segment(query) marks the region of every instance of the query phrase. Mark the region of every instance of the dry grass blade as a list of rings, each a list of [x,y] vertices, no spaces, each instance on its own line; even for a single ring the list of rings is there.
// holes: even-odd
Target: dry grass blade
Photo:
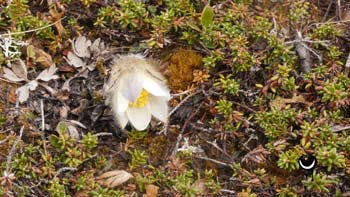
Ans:
[[[101,175],[97,177],[98,183],[109,188],[113,188],[118,186],[126,182],[131,178],[133,177],[131,174],[123,170],[113,170],[115,171],[111,171],[104,173]]]

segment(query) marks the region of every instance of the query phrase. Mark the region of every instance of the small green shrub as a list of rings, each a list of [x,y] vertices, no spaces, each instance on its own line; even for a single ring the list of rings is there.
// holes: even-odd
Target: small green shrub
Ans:
[[[129,163],[129,167],[132,169],[134,169],[146,164],[147,162],[147,160],[148,156],[146,152],[141,150],[135,149],[134,150],[130,150],[128,151],[131,156],[131,162]]]
[[[226,94],[237,95],[240,87],[240,83],[237,80],[233,79],[232,74],[230,74],[226,76],[222,75],[220,75],[220,78],[214,84],[214,86],[220,87],[224,92]]]
[[[261,128],[263,128],[265,132],[265,135],[271,140],[277,139],[279,137],[283,136],[288,133],[288,129],[291,125],[291,123],[295,120],[296,114],[295,109],[279,110],[272,109],[271,111],[265,112],[258,112],[255,117],[257,122]]]
[[[335,167],[345,168],[346,167],[344,154],[343,155],[336,151],[338,150],[335,148],[333,148],[329,146],[324,146],[317,149],[316,152],[317,162],[318,160],[319,165],[327,167],[327,170],[330,171]]]
[[[291,171],[295,170],[299,168],[298,159],[301,156],[297,151],[293,150],[289,150],[287,151],[282,153],[279,157],[279,159],[277,163],[278,165],[278,167],[285,169],[289,171]]]
[[[307,180],[303,180],[302,182],[306,188],[310,191],[314,191],[325,192],[329,193],[329,188],[328,190],[327,186],[338,183],[336,182],[338,181],[328,179],[327,176],[322,173],[316,173],[316,171],[314,171],[312,176],[310,176]]]

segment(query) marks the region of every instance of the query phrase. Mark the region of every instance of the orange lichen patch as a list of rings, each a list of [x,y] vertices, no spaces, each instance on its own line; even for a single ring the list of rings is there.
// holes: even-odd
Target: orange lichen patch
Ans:
[[[187,86],[191,84],[193,80],[193,71],[197,68],[202,64],[202,58],[199,54],[192,50],[180,49],[172,54],[171,54],[171,55],[169,59],[168,74],[169,79],[168,81],[171,88],[171,89],[176,90],[185,90]]]

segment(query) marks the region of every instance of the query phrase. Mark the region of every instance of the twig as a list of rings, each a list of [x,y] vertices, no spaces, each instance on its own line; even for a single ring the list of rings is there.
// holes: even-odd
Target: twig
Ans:
[[[196,123],[190,123],[190,126],[193,128],[204,132],[211,133],[214,131],[215,131],[215,130],[209,127],[210,128],[205,128],[198,125],[206,126],[206,125],[202,123],[201,123],[198,119]]]
[[[6,168],[5,172],[8,174],[9,174],[10,166],[11,166],[11,162],[12,158],[15,153],[17,144],[18,144],[21,139],[23,133],[24,127],[23,125],[20,130],[20,135],[18,136],[13,144],[8,156],[7,157]]]
[[[168,122],[169,121],[165,122],[162,130],[158,132],[157,131],[157,135],[165,134],[165,135],[167,134],[168,126],[169,126]],[[170,112],[168,117],[169,117],[177,110],[180,105],[182,105],[182,101],[183,103],[188,99],[187,97],[181,101],[174,109]],[[171,97],[172,98],[186,94],[192,91],[192,89],[188,89],[190,90],[187,90],[183,92],[175,94],[172,94]],[[160,122],[156,125],[158,126],[162,123]]]
[[[9,36],[9,37],[13,35],[17,35],[22,34],[29,33],[42,30],[46,28],[50,27],[56,24],[65,18],[67,18],[65,17],[67,16],[63,17],[60,19],[56,21],[55,22],[45,26],[37,28],[30,30],[25,31],[17,32],[12,33],[0,34],[0,37]]]
[[[169,113],[169,117],[181,106],[190,98],[199,93],[200,92],[202,91],[197,91],[185,97],[177,106],[173,108],[171,112]]]
[[[350,129],[350,125],[344,126],[336,125],[331,127],[331,131],[335,133],[340,132],[344,130],[346,130]]]
[[[40,99],[41,113],[41,122],[42,128],[41,129],[44,134],[45,126],[45,119],[44,110],[43,101],[44,100]]]
[[[272,16],[273,26],[273,27],[270,31],[270,35],[276,35],[277,33],[277,23],[274,16],[273,18]]]
[[[203,104],[203,101],[198,107],[195,112],[190,115],[190,116],[185,122],[181,130],[181,133],[185,133],[184,132],[187,127],[187,126],[192,118],[198,113],[201,108]]]
[[[248,139],[245,143],[241,144],[248,150],[250,151],[252,150],[248,147],[248,143],[253,139],[257,139],[257,137],[253,135],[250,135]]]
[[[156,133],[157,135],[161,135],[162,134],[167,135],[168,127],[169,126],[168,122],[169,121],[165,122],[162,130]],[[161,123],[160,121],[157,125],[157,126],[161,124]]]
[[[0,141],[0,145],[7,141],[9,137],[8,135],[6,138]]]
[[[204,52],[208,55],[211,55],[212,53],[203,42],[199,42],[199,43],[203,48]]]
[[[59,169],[54,177],[55,178],[61,174],[62,172],[69,171],[77,171],[77,168],[69,167],[63,167]]]
[[[238,105],[243,108],[244,108],[249,111],[253,113],[257,112],[253,109],[241,103],[233,101],[231,101],[232,103]]]
[[[195,158],[197,158],[213,162],[214,163],[228,167],[232,166],[231,165],[227,163],[222,162],[217,160],[206,157],[200,156],[195,156]]]
[[[179,93],[173,94],[171,94],[171,96],[172,98],[186,94],[194,90],[192,89],[190,89]]]
[[[325,21],[329,13],[331,7],[333,3],[333,0],[330,0],[329,4],[326,11],[324,16],[322,20],[323,21]]]
[[[40,99],[40,103],[41,115],[41,122],[42,126],[41,131],[42,129],[41,135],[43,142],[44,152],[47,157],[46,139],[45,138],[45,121],[44,108],[43,99]]]
[[[301,41],[302,39],[302,37],[301,32],[297,31],[296,37],[296,41],[299,41],[295,43],[295,50],[297,54],[299,57],[300,63],[301,65],[301,69],[303,73],[307,73],[310,72],[311,68],[312,60],[311,62],[310,52],[309,54],[310,49],[308,49],[306,45]]]
[[[231,161],[232,160],[234,159],[225,151],[221,148],[220,148],[216,142],[216,140],[212,141],[214,142],[206,141],[206,142],[211,145],[218,150],[228,157]]]
[[[285,42],[286,46],[288,44],[295,44],[299,42],[309,43],[314,44],[320,44],[326,47],[330,46],[328,44],[331,42],[328,40],[311,40],[308,38],[302,38],[298,40],[287,41]]]
[[[309,47],[304,43],[302,43],[303,46],[311,52],[318,58],[319,62],[322,62],[322,58],[316,51]]]
[[[341,11],[341,1],[339,0],[337,0],[337,9],[336,9],[339,20],[342,20]]]
[[[338,21],[331,21],[319,23],[314,23],[309,25],[310,28],[312,26],[315,25],[330,24],[343,23],[350,23],[350,20],[342,20]]]
[[[172,155],[175,155],[177,153],[179,146],[179,144],[182,139],[182,133],[180,133],[177,138],[177,141],[175,145],[174,149],[172,153]]]
[[[99,133],[93,135],[97,137],[106,136],[111,136],[114,134],[110,133],[103,132]]]
[[[236,192],[231,190],[225,189],[221,189],[220,192],[228,193],[232,194],[236,194]]]
[[[171,112],[169,113],[168,117],[169,117],[184,103],[191,97],[195,95],[201,91],[198,91],[194,93],[189,95],[182,100],[177,106],[173,108]],[[164,126],[162,130],[158,132],[157,131],[157,135],[165,134],[165,135],[167,134],[167,130],[169,125],[167,121],[165,124],[164,122]],[[180,96],[184,94],[188,94],[186,93],[193,91],[191,90],[186,90],[186,91],[176,94],[171,94],[172,98],[175,97]],[[160,122],[156,125],[158,126],[162,123]]]
[[[175,155],[178,149],[179,145],[179,144],[182,139],[183,134],[186,128],[189,123],[190,120],[198,113],[200,109],[203,104],[203,101],[198,107],[195,112],[190,115],[190,116],[185,122],[178,137],[177,136],[177,141],[175,145],[175,147],[172,153],[172,155]]]

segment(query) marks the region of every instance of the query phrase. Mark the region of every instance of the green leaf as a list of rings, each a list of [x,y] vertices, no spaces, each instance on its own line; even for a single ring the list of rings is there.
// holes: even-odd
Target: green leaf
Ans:
[[[49,137],[49,140],[50,142],[55,148],[60,149],[62,144],[60,144],[59,138],[55,135],[53,135]]]
[[[35,53],[34,46],[33,45],[29,45],[27,48],[27,56],[30,58],[34,59],[35,57]]]
[[[56,127],[56,130],[60,135],[66,133],[68,129],[68,126],[66,122],[62,121],[58,123]]]
[[[202,12],[201,19],[201,23],[203,27],[207,27],[213,23],[214,13],[213,9],[211,8],[209,4],[207,4],[204,8]]]

